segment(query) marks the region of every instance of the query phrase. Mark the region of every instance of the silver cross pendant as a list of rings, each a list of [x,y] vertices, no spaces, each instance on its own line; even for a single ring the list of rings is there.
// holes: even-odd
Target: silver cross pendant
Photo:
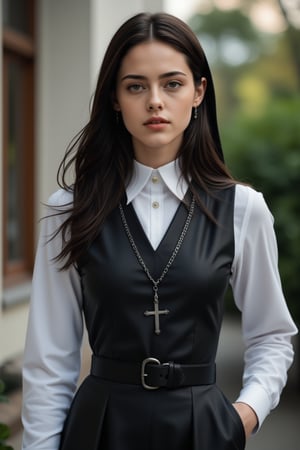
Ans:
[[[159,303],[157,291],[157,286],[155,290],[154,288],[154,301],[153,299],[154,305],[154,310],[150,311],[148,311],[148,310],[144,312],[144,315],[148,317],[149,316],[154,316],[155,334],[159,335],[161,331],[160,328],[160,321],[159,319],[160,315],[165,315],[169,314],[170,311],[167,309],[163,310],[159,310]]]

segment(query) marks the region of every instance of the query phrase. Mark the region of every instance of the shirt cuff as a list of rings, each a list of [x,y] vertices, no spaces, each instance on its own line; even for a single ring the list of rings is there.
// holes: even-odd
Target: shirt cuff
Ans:
[[[235,402],[241,402],[249,405],[253,409],[257,416],[258,420],[258,424],[254,431],[255,434],[260,428],[263,422],[271,410],[271,401],[269,396],[265,390],[261,386],[257,384],[250,384],[244,387],[241,391],[239,396]]]

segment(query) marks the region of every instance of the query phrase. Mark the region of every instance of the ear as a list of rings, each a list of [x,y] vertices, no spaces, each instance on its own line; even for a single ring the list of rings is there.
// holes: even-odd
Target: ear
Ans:
[[[202,77],[200,82],[195,88],[195,94],[194,98],[193,107],[198,107],[202,102],[204,98],[206,90],[207,85],[207,81],[206,78]]]

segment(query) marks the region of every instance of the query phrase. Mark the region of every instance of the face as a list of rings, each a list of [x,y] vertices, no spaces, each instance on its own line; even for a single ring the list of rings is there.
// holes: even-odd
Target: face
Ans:
[[[175,159],[183,138],[184,131],[192,119],[192,108],[200,105],[205,93],[206,81],[203,77],[200,86],[195,86],[192,73],[183,54],[177,51],[172,47],[158,41],[151,41],[134,46],[123,59],[117,78],[115,109],[121,113],[126,127],[131,136],[136,159],[143,164],[153,167],[158,167]]]

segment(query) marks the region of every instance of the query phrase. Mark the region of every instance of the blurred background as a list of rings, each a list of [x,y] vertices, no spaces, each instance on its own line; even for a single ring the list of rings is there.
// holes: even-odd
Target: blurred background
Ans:
[[[170,0],[6,0],[0,0],[0,26],[2,30],[2,57],[0,61],[0,73],[2,77],[0,134],[2,141],[0,164],[0,207],[2,212],[0,226],[0,450],[5,449],[7,424],[11,431],[10,443],[19,450],[21,433],[20,414],[21,397],[20,369],[26,329],[35,247],[39,229],[38,219],[43,215],[43,203],[56,188],[56,174],[59,163],[69,142],[88,120],[89,104],[104,51],[113,33],[126,18],[140,11],[167,11],[186,21],[196,33],[207,55],[215,81],[219,121],[226,160],[234,176],[262,191],[274,216],[280,256],[279,265],[287,301],[296,323],[300,325],[300,98],[300,0]],[[247,450],[299,450],[300,387],[299,338],[295,338],[296,357],[280,406],[266,421],[260,433],[248,441]],[[242,347],[239,330],[239,316],[229,295],[219,354],[219,381],[233,401],[240,386]],[[82,376],[87,369],[89,354],[84,350]]]

